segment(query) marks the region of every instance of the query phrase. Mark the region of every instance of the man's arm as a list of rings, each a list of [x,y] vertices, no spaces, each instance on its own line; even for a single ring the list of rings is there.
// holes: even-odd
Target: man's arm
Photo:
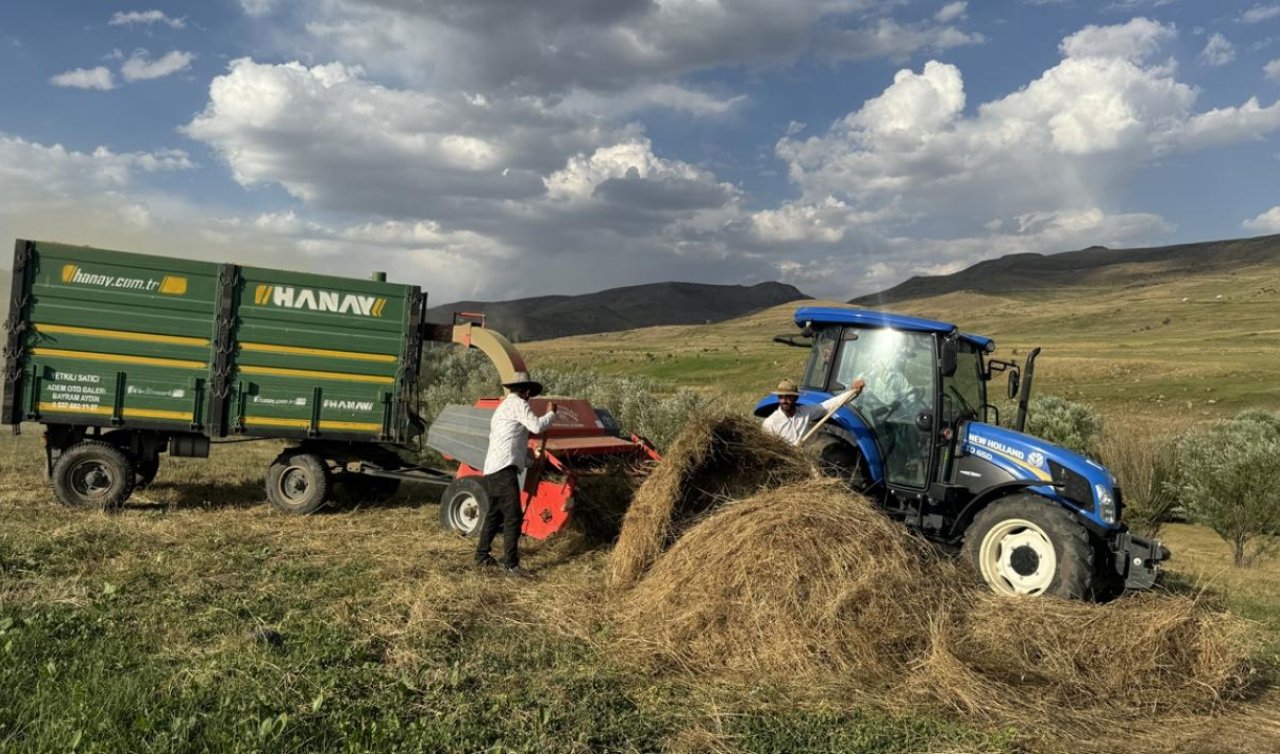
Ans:
[[[822,402],[819,406],[821,411],[816,414],[820,417],[847,403],[860,395],[865,387],[865,382],[861,379],[857,379],[847,391],[838,394]]]
[[[548,412],[540,418],[535,414],[528,402],[521,401],[518,409],[513,417],[533,434],[541,434],[547,430],[555,420],[557,407],[554,403],[549,404]]]

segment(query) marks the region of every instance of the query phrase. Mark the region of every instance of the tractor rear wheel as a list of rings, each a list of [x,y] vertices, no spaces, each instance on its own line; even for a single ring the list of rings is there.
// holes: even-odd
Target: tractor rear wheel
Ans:
[[[275,459],[266,473],[266,489],[268,500],[272,507],[282,512],[297,515],[308,515],[322,508],[328,501],[331,483],[328,467],[320,457],[310,453],[286,451]]]
[[[85,440],[73,445],[62,452],[53,467],[51,480],[55,495],[61,503],[69,507],[111,510],[119,507],[130,497],[135,485],[135,470],[127,454],[107,441]]]
[[[1094,569],[1094,549],[1085,528],[1055,502],[1032,494],[1020,494],[994,502],[979,513],[966,531],[962,555],[994,592],[1011,595],[1050,596],[1071,599],[1085,599],[1090,593]]]
[[[804,447],[817,461],[820,469],[824,474],[843,480],[855,491],[863,491],[870,485],[870,477],[861,451],[842,438],[828,433],[820,432]]]
[[[465,477],[454,480],[446,489],[441,497],[440,522],[445,529],[466,536],[472,536],[478,533],[490,506],[489,494],[482,478],[474,477]]]

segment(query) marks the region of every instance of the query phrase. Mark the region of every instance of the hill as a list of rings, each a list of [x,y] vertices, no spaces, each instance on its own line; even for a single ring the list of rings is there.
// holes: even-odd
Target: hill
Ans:
[[[519,342],[664,325],[701,324],[720,322],[773,306],[808,298],[793,286],[772,282],[746,286],[668,282],[616,288],[589,294],[570,296],[556,295],[496,302],[464,301],[428,308],[427,321],[448,322],[456,311],[486,313],[488,325]]]
[[[949,279],[915,298],[900,298],[890,290],[875,308],[954,322],[965,330],[995,338],[998,358],[1022,361],[1030,347],[1043,346],[1035,381],[1036,390],[1094,403],[1110,414],[1137,414],[1163,423],[1222,416],[1248,408],[1280,409],[1280,383],[1273,374],[1280,338],[1280,237],[1123,252],[1096,249],[1051,256],[1022,255],[976,266]],[[713,325],[652,328],[547,341],[521,346],[535,368],[583,367],[613,373],[641,373],[722,396],[743,407],[783,376],[799,376],[807,352],[771,343],[772,335],[795,332],[792,303]],[[1065,262],[1082,262],[1077,274],[1060,273],[1057,286],[1047,286],[1044,275],[1031,287],[1016,285],[1029,279],[1033,259],[1053,270],[1071,269]],[[1002,279],[1009,290],[990,290],[971,269],[997,269],[1000,262],[1012,271]],[[1196,262],[1196,253],[1216,252],[1207,263]],[[1101,263],[1125,254],[1124,262]]]
[[[1002,295],[1094,286],[1118,287],[1140,285],[1215,272],[1225,272],[1280,260],[1280,234],[1252,238],[1133,249],[1110,249],[1100,246],[1057,254],[1015,254],[979,263],[953,274],[938,276],[917,276],[885,291],[853,299],[851,303],[866,306],[878,306],[966,291],[996,295]]]

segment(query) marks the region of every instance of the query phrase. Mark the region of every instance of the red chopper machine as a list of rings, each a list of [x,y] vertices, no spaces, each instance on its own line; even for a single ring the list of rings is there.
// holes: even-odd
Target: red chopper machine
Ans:
[[[586,476],[607,473],[620,461],[633,473],[644,473],[650,464],[662,459],[652,444],[640,436],[624,434],[610,413],[581,398],[546,396],[530,400],[534,413],[543,414],[552,400],[559,406],[556,420],[545,434],[531,437],[529,444],[536,460],[526,470],[521,481],[521,501],[524,514],[522,534],[541,540],[563,529],[573,518],[576,492]],[[440,519],[443,527],[467,536],[479,530],[490,501],[482,475],[491,418],[502,398],[482,398],[472,406],[448,405],[433,421],[427,433],[427,445],[458,465],[456,476],[441,497]],[[527,371],[523,357],[503,335],[484,327],[483,315],[459,313],[452,326],[440,326],[432,339],[480,349],[496,365],[502,383],[510,382],[516,372]]]

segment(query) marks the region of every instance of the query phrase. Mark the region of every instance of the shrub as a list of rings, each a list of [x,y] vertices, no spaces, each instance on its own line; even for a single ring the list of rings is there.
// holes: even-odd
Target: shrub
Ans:
[[[1096,445],[1100,459],[1117,478],[1123,492],[1124,508],[1122,515],[1132,530],[1144,536],[1155,537],[1177,500],[1176,491],[1171,483],[1177,472],[1177,445],[1174,438],[1154,435],[1142,428],[1131,424],[1110,423]]]
[[[584,370],[561,371],[534,369],[531,376],[544,384],[547,394],[582,398],[611,413],[625,433],[634,433],[647,438],[660,448],[665,447],[687,423],[703,402],[700,396],[691,390],[670,388],[650,378],[606,375]],[[429,422],[448,404],[470,404],[480,397],[502,395],[497,370],[481,352],[450,347],[433,347],[425,350],[419,396],[421,416]]]
[[[1232,546],[1235,565],[1246,566],[1269,554],[1278,545],[1274,533],[1280,529],[1280,466],[1275,462],[1280,453],[1280,423],[1274,415],[1264,416],[1251,412],[1184,435],[1178,441],[1179,467],[1174,487],[1190,516],[1198,522],[1210,527]]]
[[[1035,396],[1029,406],[1025,430],[1029,434],[1083,454],[1095,454],[1097,441],[1104,425],[1100,416],[1091,406],[1051,395]],[[1010,416],[1016,416],[1016,408]]]

